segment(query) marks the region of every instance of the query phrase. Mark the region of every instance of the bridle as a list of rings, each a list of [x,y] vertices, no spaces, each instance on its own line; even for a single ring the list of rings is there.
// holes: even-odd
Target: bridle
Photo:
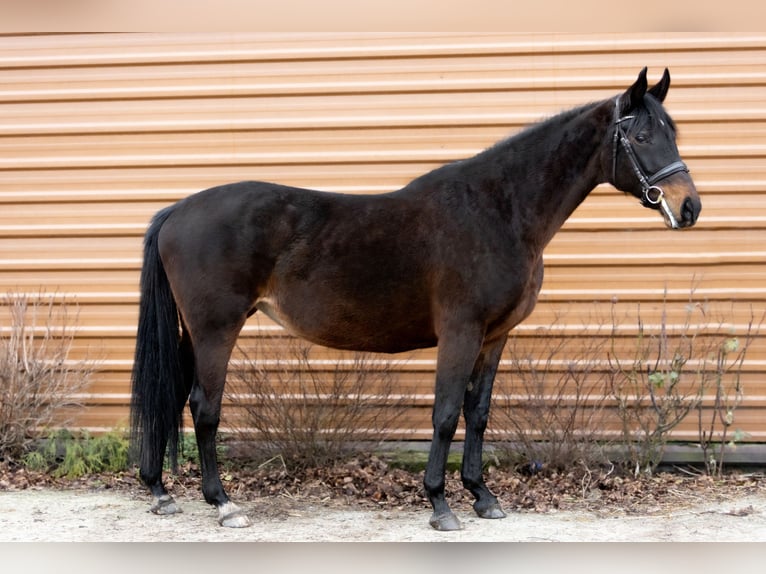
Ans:
[[[645,205],[660,206],[668,217],[674,227],[678,227],[678,223],[672,213],[666,201],[663,189],[657,183],[673,174],[680,172],[688,172],[688,168],[684,162],[680,160],[672,162],[651,175],[647,175],[644,171],[621,123],[636,117],[632,115],[620,117],[619,112],[619,98],[617,98],[615,108],[615,129],[613,139],[612,164],[612,181],[616,183],[616,170],[618,147],[618,141],[629,159],[633,170],[642,187],[642,201]]]

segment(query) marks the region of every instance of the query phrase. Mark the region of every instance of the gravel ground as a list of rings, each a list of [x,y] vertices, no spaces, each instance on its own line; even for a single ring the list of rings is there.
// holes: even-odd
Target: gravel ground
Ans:
[[[433,531],[427,524],[428,511],[405,509],[356,509],[301,502],[283,496],[241,503],[254,521],[254,526],[246,529],[228,529],[217,526],[215,509],[197,499],[178,498],[184,513],[161,518],[148,512],[149,496],[123,491],[28,489],[22,491],[0,492],[0,541],[91,541],[95,542],[154,541],[254,541],[289,542],[352,541],[374,542],[487,541],[766,541],[766,493],[751,494],[728,500],[664,507],[637,516],[618,512],[578,510],[553,510],[546,512],[511,512],[505,520],[482,520],[463,510],[457,513],[465,526],[462,531],[446,533]]]

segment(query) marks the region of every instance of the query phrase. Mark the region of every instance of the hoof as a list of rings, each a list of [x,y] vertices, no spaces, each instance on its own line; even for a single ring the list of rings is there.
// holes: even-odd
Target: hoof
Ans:
[[[252,526],[252,522],[247,516],[244,512],[240,511],[240,512],[228,515],[224,517],[219,518],[219,524],[224,527],[231,528],[244,528]]]
[[[165,494],[156,499],[150,510],[153,513],[159,515],[168,515],[181,513],[182,509],[178,506],[172,496]]]
[[[231,502],[228,502],[218,507],[219,513],[218,521],[221,526],[229,528],[243,528],[251,526],[252,522],[243,510]]]
[[[489,519],[498,519],[505,518],[506,515],[499,505],[500,504],[496,502],[483,509],[475,508],[476,513],[480,518]]]
[[[441,531],[454,531],[463,529],[462,525],[455,515],[451,512],[447,512],[439,515],[433,514],[428,523],[436,530]]]

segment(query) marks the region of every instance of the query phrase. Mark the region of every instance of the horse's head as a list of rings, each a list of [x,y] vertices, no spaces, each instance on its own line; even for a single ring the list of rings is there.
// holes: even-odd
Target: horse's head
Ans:
[[[660,211],[668,227],[675,229],[689,227],[695,224],[701,210],[701,202],[687,167],[681,160],[676,143],[676,129],[673,121],[662,106],[670,84],[670,74],[666,68],[661,80],[653,87],[647,90],[647,69],[643,68],[636,81],[627,91],[616,98],[615,102],[610,181],[615,187],[640,199],[645,207]]]

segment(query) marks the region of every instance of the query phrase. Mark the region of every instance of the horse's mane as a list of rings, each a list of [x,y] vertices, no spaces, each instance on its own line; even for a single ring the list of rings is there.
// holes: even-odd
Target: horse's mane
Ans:
[[[547,117],[529,125],[501,140],[475,156],[478,160],[480,156],[495,154],[495,152],[506,150],[526,141],[534,141],[539,140],[541,136],[551,133],[551,128],[556,128],[569,122],[573,119],[603,103],[599,101],[590,103],[563,111],[555,115]]]

